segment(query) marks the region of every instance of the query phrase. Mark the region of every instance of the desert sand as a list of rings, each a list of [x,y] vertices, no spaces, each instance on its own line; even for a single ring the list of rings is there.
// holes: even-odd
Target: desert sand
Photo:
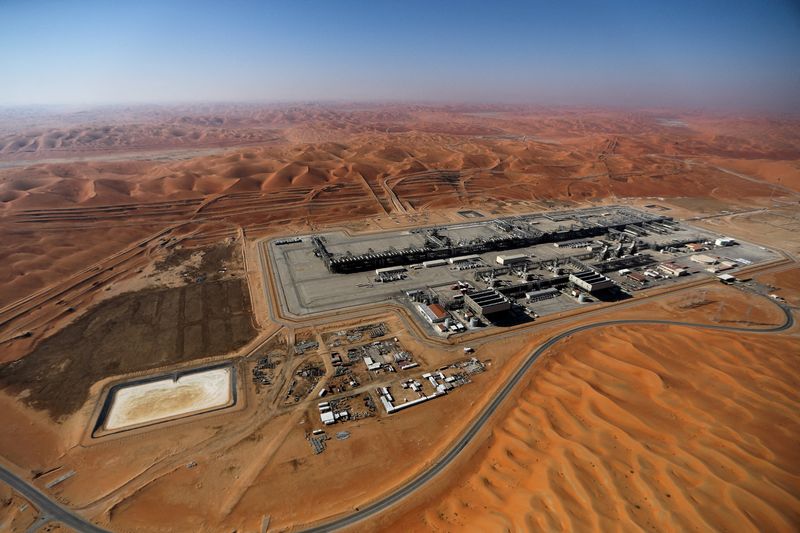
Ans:
[[[800,123],[796,119],[673,111],[471,105],[206,105],[0,114],[0,403],[10,432],[0,432],[0,457],[29,473],[33,484],[90,519],[114,530],[259,530],[266,515],[275,529],[299,528],[368,505],[437,460],[525,356],[559,330],[582,322],[577,313],[493,337],[471,337],[489,369],[462,390],[398,416],[378,416],[347,424],[350,439],[329,441],[327,452],[313,456],[307,436],[319,421],[313,397],[289,406],[281,401],[296,367],[323,354],[291,357],[286,346],[340,327],[341,315],[310,323],[280,322],[270,316],[253,244],[258,238],[340,227],[353,232],[459,221],[461,208],[477,209],[488,216],[573,206],[630,203],[783,251],[786,263],[752,274],[792,306],[798,302]],[[797,328],[779,334],[729,333],[675,326],[594,329],[557,344],[536,366],[477,441],[440,477],[390,510],[358,525],[356,530],[521,530],[694,529],[790,531],[800,520]],[[287,362],[277,369],[276,386],[261,389],[245,378],[242,407],[95,438],[90,435],[98,404],[111,382],[233,359],[248,368],[271,349]],[[715,284],[689,295],[676,293],[602,311],[589,320],[653,317],[751,329],[780,325],[784,314],[766,298]],[[431,369],[463,356],[462,347],[426,337],[400,309],[385,307],[346,317],[352,323],[381,319]],[[142,422],[140,409],[132,409],[116,425]],[[68,469],[78,473],[48,490],[44,487]],[[185,409],[168,398],[163,415]]]
[[[405,510],[396,522],[383,524],[387,529],[411,531],[498,530],[601,531],[617,529],[775,531],[793,531],[800,518],[800,480],[796,442],[800,436],[800,375],[796,361],[797,336],[767,337],[707,332],[684,327],[612,327],[568,339],[552,351],[500,417],[471,460],[436,490],[426,493],[426,502]]]

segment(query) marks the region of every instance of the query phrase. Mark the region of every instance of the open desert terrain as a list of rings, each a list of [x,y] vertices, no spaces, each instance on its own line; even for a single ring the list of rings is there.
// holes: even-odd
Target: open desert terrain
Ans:
[[[800,434],[797,363],[790,359],[798,344],[795,336],[764,339],[754,334],[718,334],[686,328],[615,327],[575,336],[553,350],[503,413],[462,472],[427,494],[426,502],[408,509],[396,521],[385,524],[388,529],[448,531],[473,527],[480,530],[601,531],[612,529],[793,531],[800,517],[797,439]]]
[[[0,467],[15,479],[0,478],[0,530],[83,531],[299,531],[312,528],[363,531],[567,531],[646,530],[795,531],[800,523],[800,336],[795,321],[800,298],[800,120],[790,117],[657,109],[340,103],[276,105],[239,104],[23,109],[0,110],[0,389]],[[357,290],[402,286],[385,299],[302,315],[288,311],[273,252],[281,245],[289,258],[314,237],[340,231],[343,240],[365,237],[446,239],[449,228],[518,222],[533,212],[549,216],[556,232],[576,231],[579,221],[625,209],[662,221],[639,225],[663,241],[673,222],[702,237],[645,248],[643,232],[625,241],[616,227],[593,238],[634,243],[628,256],[670,254],[692,271],[634,284],[621,267],[603,270],[621,290],[613,301],[584,294],[556,267],[549,279],[564,275],[555,303],[515,300],[525,320],[470,325],[469,316],[445,304],[449,319],[469,325],[465,332],[436,332],[402,285],[431,270],[409,262],[401,280],[383,280],[375,268],[336,276],[357,276]],[[292,275],[313,277],[338,244],[330,237]],[[606,250],[586,241],[572,263],[607,261]],[[396,408],[418,397],[408,395],[414,380],[422,382],[424,402],[396,412],[386,409],[390,389]],[[481,268],[462,271],[451,265],[439,269],[476,285]],[[326,401],[338,406],[334,425],[323,424]],[[562,252],[549,243],[524,261]],[[449,280],[443,292],[475,292]],[[381,368],[382,346],[396,357]],[[734,246],[715,244],[711,235],[736,241]],[[379,245],[363,245],[365,254],[381,253]],[[721,273],[732,272],[736,281],[720,282]],[[315,295],[297,291],[313,305]]]

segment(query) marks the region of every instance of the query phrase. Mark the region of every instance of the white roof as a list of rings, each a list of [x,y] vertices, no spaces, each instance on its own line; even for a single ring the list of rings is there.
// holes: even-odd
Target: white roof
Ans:
[[[497,262],[508,261],[512,261],[516,260],[525,259],[528,257],[526,254],[511,254],[509,255],[500,255],[496,256],[496,260]]]
[[[464,261],[478,259],[480,255],[473,254],[472,255],[468,255],[449,258],[449,261],[452,265],[452,263]]]
[[[392,267],[387,267],[376,269],[376,274],[378,274],[386,272],[392,272],[405,271],[407,267],[403,266],[390,266]]]

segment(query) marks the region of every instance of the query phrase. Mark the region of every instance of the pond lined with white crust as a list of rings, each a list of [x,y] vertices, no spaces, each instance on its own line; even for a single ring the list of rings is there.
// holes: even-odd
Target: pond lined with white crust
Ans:
[[[103,425],[104,429],[112,431],[224,407],[230,405],[233,399],[233,372],[230,366],[184,374],[127,386],[122,386],[113,391],[109,410]]]

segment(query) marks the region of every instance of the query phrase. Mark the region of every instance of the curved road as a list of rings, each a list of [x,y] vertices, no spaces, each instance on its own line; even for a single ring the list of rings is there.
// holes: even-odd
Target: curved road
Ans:
[[[385,510],[420,488],[446,468],[484,427],[495,412],[518,384],[540,356],[558,342],[574,334],[596,328],[620,325],[667,325],[691,327],[722,331],[753,333],[773,333],[787,330],[793,326],[794,318],[790,309],[780,304],[786,319],[782,325],[759,329],[664,320],[631,319],[606,321],[583,325],[565,331],[550,338],[529,355],[523,364],[497,394],[466,432],[448,452],[424,472],[389,495],[353,513],[331,521],[327,523],[304,530],[307,533],[327,532],[349,526]],[[40,512],[82,533],[107,533],[106,531],[65,507],[60,505],[31,484],[0,465],[0,480],[6,483],[30,501]]]
[[[773,333],[787,330],[793,326],[794,319],[790,309],[781,305],[786,318],[785,322],[779,326],[757,329],[664,320],[629,319],[599,322],[576,327],[563,332],[549,339],[533,352],[513,376],[493,399],[467,431],[449,451],[424,472],[389,495],[351,514],[318,526],[303,530],[306,533],[327,532],[353,525],[360,521],[385,510],[420,488],[447,467],[483,428],[494,413],[517,385],[540,356],[558,342],[574,334],[595,328],[619,325],[674,325],[724,331],[756,333]]]

